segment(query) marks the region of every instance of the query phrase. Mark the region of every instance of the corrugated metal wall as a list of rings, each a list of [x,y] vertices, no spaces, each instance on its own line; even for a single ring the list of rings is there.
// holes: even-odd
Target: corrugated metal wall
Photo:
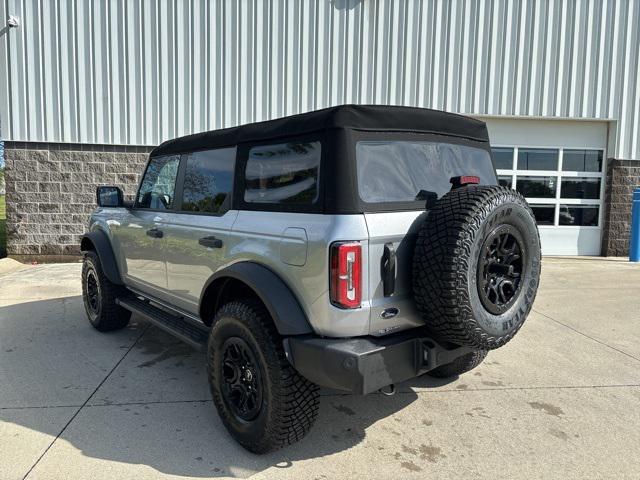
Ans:
[[[166,138],[350,102],[416,105],[465,113],[618,119],[616,157],[640,159],[640,0],[477,0],[473,1],[351,0],[208,1],[204,0],[0,0],[0,19],[12,14],[22,18],[20,28],[0,30],[0,100],[3,137],[12,140],[130,144],[156,144]]]

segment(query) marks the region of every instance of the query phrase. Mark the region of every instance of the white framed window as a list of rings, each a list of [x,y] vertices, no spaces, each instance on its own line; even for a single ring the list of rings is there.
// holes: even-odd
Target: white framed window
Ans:
[[[498,178],[500,184],[516,190],[523,194],[531,206],[540,228],[555,227],[561,229],[583,228],[590,229],[598,229],[602,226],[604,186],[605,181],[604,174],[605,163],[603,149],[580,149],[560,147],[514,146],[497,146],[492,149]]]

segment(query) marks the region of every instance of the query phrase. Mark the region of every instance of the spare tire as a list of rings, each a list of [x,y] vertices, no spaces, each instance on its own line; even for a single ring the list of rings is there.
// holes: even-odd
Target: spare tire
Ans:
[[[456,188],[443,196],[429,212],[419,230],[413,257],[413,290],[417,307],[429,329],[442,340],[458,345],[488,350],[497,348],[507,343],[519,330],[530,311],[536,295],[540,273],[540,240],[534,216],[524,197],[513,190],[499,186],[480,186],[474,185]]]

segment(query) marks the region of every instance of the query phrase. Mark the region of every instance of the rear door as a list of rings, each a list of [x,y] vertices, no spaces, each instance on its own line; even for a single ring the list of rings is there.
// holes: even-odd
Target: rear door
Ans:
[[[442,141],[411,139],[385,140],[358,140],[356,147],[358,190],[369,233],[369,292],[371,305],[370,332],[375,336],[424,324],[414,305],[412,289],[412,256],[419,228],[426,219],[428,209],[443,195],[451,189],[450,178],[463,175],[480,176],[480,183],[495,185],[497,181],[487,146],[482,144],[477,147],[466,144]]]
[[[167,215],[164,229],[166,241],[166,263],[168,284],[166,294],[168,302],[197,315],[201,292],[206,282],[225,260],[230,243],[230,233],[238,214],[237,210],[230,210],[236,153],[236,147],[195,152],[184,155],[179,184],[181,185],[179,196],[178,211]]]

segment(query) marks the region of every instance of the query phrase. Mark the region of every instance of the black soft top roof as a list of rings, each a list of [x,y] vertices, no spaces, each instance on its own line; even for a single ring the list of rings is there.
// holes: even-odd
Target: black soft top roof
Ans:
[[[287,136],[287,137],[334,129],[346,129],[370,131],[386,131],[427,133],[459,137],[482,142],[489,142],[485,123],[469,117],[431,109],[397,106],[373,105],[342,105],[267,121],[253,123],[230,128],[194,134],[166,141],[150,152],[152,156],[171,154],[235,145],[246,142],[258,141]]]

